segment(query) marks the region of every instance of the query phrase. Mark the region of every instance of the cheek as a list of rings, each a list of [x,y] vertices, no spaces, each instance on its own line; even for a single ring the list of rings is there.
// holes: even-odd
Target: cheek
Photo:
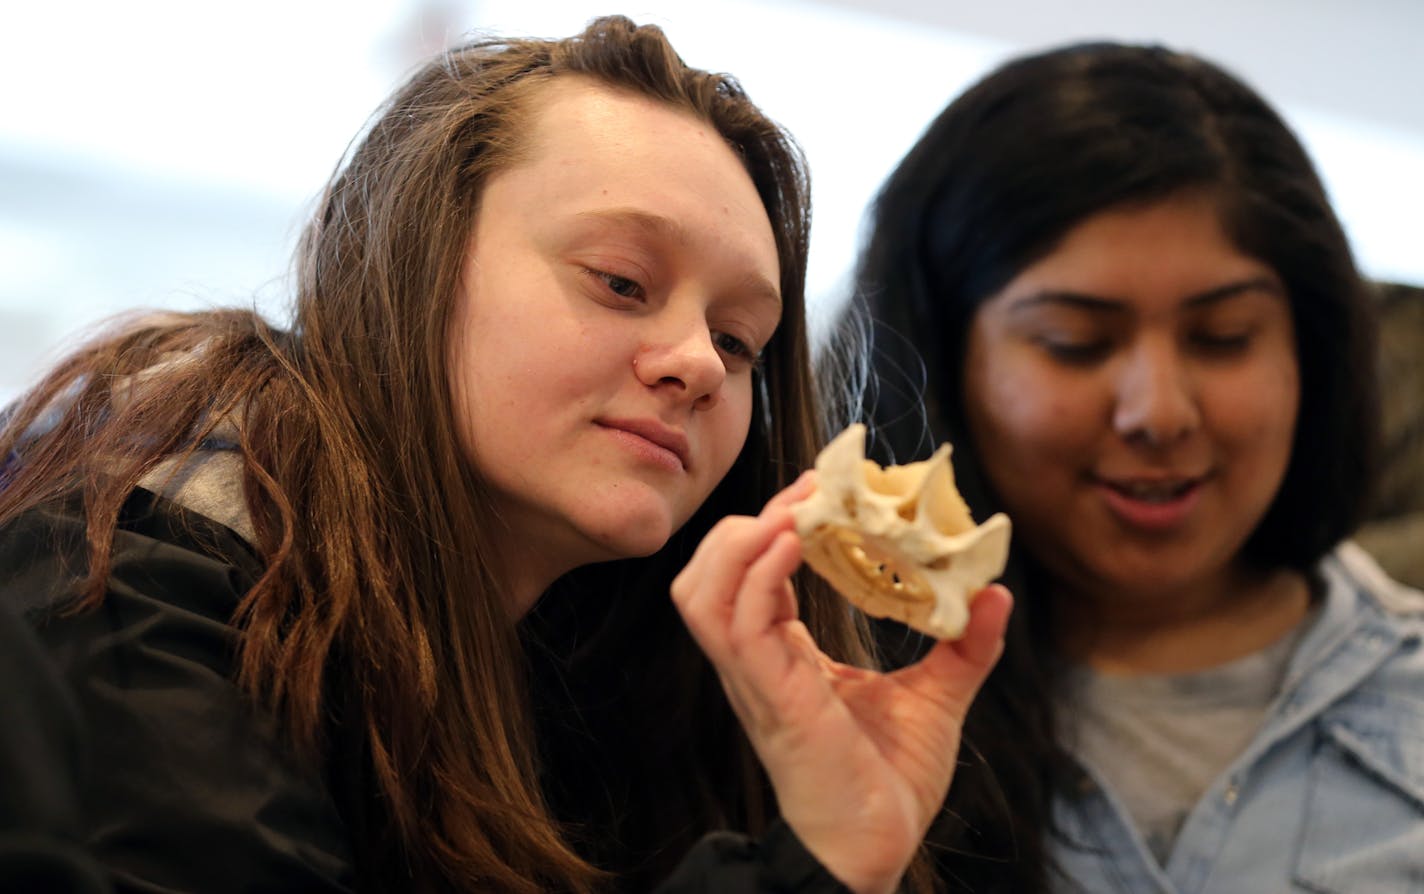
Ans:
[[[752,413],[751,391],[749,387],[744,389],[729,388],[714,409],[697,414],[695,422],[698,453],[701,457],[700,470],[687,489],[680,490],[676,502],[674,525],[679,529],[712,494],[730,471],[746,442],[750,428]]]
[[[1240,449],[1261,453],[1289,451],[1292,446],[1299,408],[1299,385],[1295,367],[1262,368],[1246,380],[1241,377],[1226,378],[1214,384],[1216,391],[1213,402],[1215,420],[1213,426],[1219,438],[1228,439]]]
[[[540,358],[518,349],[522,342],[484,337],[490,329],[471,327],[455,340],[450,355],[449,371],[453,410],[465,457],[489,476],[491,463],[503,463],[527,449],[529,440],[545,437],[541,428],[549,417],[549,402],[570,392],[563,379],[569,375],[567,369],[542,363]]]
[[[719,482],[729,469],[745,445],[752,422],[753,408],[752,385],[749,381],[728,386],[716,413],[716,419],[709,419],[709,427],[715,442],[715,452],[717,459],[716,478]]]
[[[1049,377],[1030,365],[1008,363],[990,366],[972,380],[979,382],[966,397],[970,426],[980,455],[993,476],[994,467],[1001,464],[1034,465],[1072,454],[1085,446],[1096,442],[1099,402],[1092,389],[1055,377]]]

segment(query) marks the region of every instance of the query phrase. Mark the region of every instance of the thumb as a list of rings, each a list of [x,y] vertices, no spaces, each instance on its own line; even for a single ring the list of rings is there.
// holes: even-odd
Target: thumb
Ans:
[[[963,636],[958,641],[940,641],[917,663],[894,673],[905,685],[951,700],[964,712],[1004,650],[1005,631],[1014,600],[1006,587],[996,584],[979,591],[970,605],[970,617]]]

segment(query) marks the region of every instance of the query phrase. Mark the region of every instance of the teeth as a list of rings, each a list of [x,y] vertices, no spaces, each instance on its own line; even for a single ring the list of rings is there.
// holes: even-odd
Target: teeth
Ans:
[[[1153,483],[1134,482],[1118,485],[1118,489],[1132,498],[1149,502],[1167,502],[1181,495],[1191,485],[1187,483]]]

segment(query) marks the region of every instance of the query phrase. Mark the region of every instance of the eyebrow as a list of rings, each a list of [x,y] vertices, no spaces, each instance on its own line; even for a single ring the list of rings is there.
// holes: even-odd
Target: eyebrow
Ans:
[[[692,247],[695,241],[681,222],[665,216],[651,213],[635,208],[613,208],[579,212],[575,217],[581,220],[629,228],[651,237],[672,242],[683,247]],[[780,289],[773,282],[753,271],[749,271],[736,282],[735,291],[760,301],[765,301],[775,304],[779,310],[783,303]]]
[[[637,230],[648,235],[659,237],[685,245],[692,241],[683,224],[670,218],[634,208],[613,208],[579,212],[575,215],[577,219],[600,223],[618,225]]]
[[[1069,290],[1045,289],[1024,295],[1012,302],[1008,310],[1013,313],[1043,305],[1063,305],[1099,313],[1126,313],[1124,302],[1101,296]],[[1272,276],[1263,275],[1224,284],[1186,297],[1182,305],[1193,308],[1215,304],[1240,294],[1256,291],[1266,292],[1284,298],[1285,292],[1279,280]]]

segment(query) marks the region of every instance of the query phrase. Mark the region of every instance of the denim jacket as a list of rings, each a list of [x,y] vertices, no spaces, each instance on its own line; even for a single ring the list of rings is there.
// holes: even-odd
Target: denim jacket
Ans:
[[[1061,834],[1050,845],[1060,871],[1053,890],[1102,894],[1253,894],[1257,892],[1424,892],[1424,594],[1390,580],[1362,550],[1347,542],[1318,566],[1326,594],[1322,611],[1291,659],[1284,685],[1254,740],[1207,790],[1184,822],[1167,865],[1157,863],[1123,806],[1090,768],[1084,767],[1076,790],[1055,800],[1054,815]]]

